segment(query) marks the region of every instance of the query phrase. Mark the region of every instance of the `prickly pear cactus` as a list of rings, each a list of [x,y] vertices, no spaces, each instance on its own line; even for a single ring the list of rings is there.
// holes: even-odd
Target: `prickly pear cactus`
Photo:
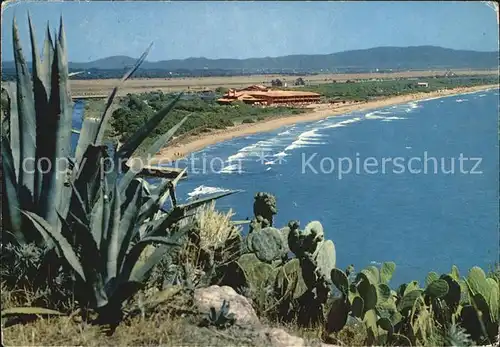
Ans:
[[[253,210],[256,217],[260,216],[268,221],[270,226],[273,226],[273,216],[277,213],[276,198],[271,194],[263,192],[260,192],[255,195],[254,200]]]
[[[259,260],[268,263],[282,258],[286,251],[286,247],[282,236],[280,230],[270,227],[269,227],[253,232],[247,236],[247,250],[254,253]]]
[[[476,306],[485,306],[488,312],[482,312],[490,315],[491,322],[499,323],[499,300],[500,302],[499,285],[493,278],[487,278],[483,270],[478,267],[473,267],[469,272],[466,282],[469,290],[469,294],[472,300],[475,302]]]
[[[425,294],[431,297],[436,298],[441,298],[445,296],[448,292],[449,288],[448,284],[445,280],[441,279],[437,279],[429,283],[425,290]]]
[[[298,257],[303,257],[307,253],[314,254],[318,248],[319,244],[324,241],[324,234],[322,226],[320,222],[315,221],[308,224],[303,232],[300,231],[297,224],[294,222],[290,222],[294,228],[290,227],[290,231],[288,239],[288,243],[291,251]]]
[[[325,241],[321,242],[315,254],[314,258],[316,262],[317,270],[319,276],[320,276],[329,283],[331,283],[331,271],[335,268],[336,262],[336,252],[334,243],[330,239]]]
[[[255,231],[257,231],[270,226],[270,225],[269,221],[261,216],[256,216],[256,217],[252,219],[249,225],[249,233],[251,233]]]
[[[302,274],[302,269],[299,260],[295,258],[285,264],[278,269],[274,285],[275,291],[278,295],[278,297],[282,298],[286,296],[289,296],[294,299],[297,299],[303,295],[307,291],[307,287],[304,281]]]
[[[267,281],[272,272],[273,268],[272,266],[266,263],[262,262],[257,258],[255,254],[245,254],[240,257],[237,261],[238,265],[244,273],[246,281],[250,289],[255,290],[263,287],[265,282]]]

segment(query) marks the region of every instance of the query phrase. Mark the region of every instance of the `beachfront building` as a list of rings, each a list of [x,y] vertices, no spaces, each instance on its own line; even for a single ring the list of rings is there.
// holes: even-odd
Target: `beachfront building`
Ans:
[[[430,86],[429,85],[427,82],[418,82],[417,85],[417,87],[422,87],[426,88]]]
[[[317,93],[301,91],[287,91],[271,89],[261,85],[254,85],[238,90],[234,89],[230,89],[222,98],[218,99],[218,103],[223,104],[229,104],[236,101],[241,101],[250,104],[262,105],[285,104],[304,104],[320,102],[321,95]]]

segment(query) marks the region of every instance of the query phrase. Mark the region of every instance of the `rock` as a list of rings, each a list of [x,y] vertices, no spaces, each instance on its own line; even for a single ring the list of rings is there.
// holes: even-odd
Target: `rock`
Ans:
[[[262,331],[262,332],[267,338],[271,346],[276,347],[287,347],[291,346],[296,347],[306,347],[305,339],[295,336],[291,335],[283,329],[279,328],[269,328]]]
[[[243,296],[236,293],[234,289],[228,286],[220,286],[214,285],[209,287],[196,289],[194,293],[194,303],[198,310],[203,313],[209,313],[211,306],[219,310],[224,300],[230,304],[229,313],[234,313],[236,320],[236,324],[241,326],[250,325],[256,326],[261,324],[249,300]]]
[[[320,341],[316,341],[308,343],[303,338],[295,336],[290,334],[285,330],[281,328],[266,328],[260,331],[261,336],[266,342],[266,346],[279,347],[335,347],[335,345],[326,344]]]

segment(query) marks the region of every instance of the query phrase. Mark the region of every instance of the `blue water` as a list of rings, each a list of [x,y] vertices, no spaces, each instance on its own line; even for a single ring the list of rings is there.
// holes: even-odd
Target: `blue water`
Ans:
[[[276,194],[279,211],[275,219],[276,226],[284,226],[291,219],[300,220],[302,226],[313,220],[318,220],[323,224],[326,234],[336,245],[338,266],[343,268],[352,263],[358,269],[385,261],[394,261],[398,265],[393,284],[416,279],[423,281],[428,271],[448,272],[455,263],[463,273],[476,264],[486,268],[498,260],[499,241],[498,226],[499,217],[498,192],[499,163],[498,152],[498,89],[388,107],[373,111],[355,112],[317,122],[298,124],[270,132],[236,139],[209,147],[189,158],[190,162],[180,161],[176,165],[189,168],[189,178],[179,185],[178,194],[187,199],[199,193],[207,193],[231,189],[243,189],[243,192],[218,201],[217,208],[235,210],[237,219],[252,218],[253,195],[260,190]],[[351,158],[353,171],[340,176],[337,167],[331,171],[331,162],[337,165],[339,158]],[[405,171],[388,162],[383,173],[381,160],[398,157]],[[379,164],[363,169],[363,161],[370,156]],[[311,162],[316,174],[307,165],[302,173],[303,162],[315,154]],[[461,154],[465,158],[482,158],[476,169],[477,159],[459,161]],[[452,159],[455,163],[454,173],[445,173],[451,171]],[[361,165],[356,173],[356,157]],[[413,174],[409,169],[423,171]],[[278,163],[279,154],[285,161]],[[207,172],[200,172],[204,164]],[[320,172],[322,159],[324,172]],[[427,170],[423,172],[426,158]],[[432,158],[437,159],[437,168]],[[262,152],[266,157],[261,161]]]
[[[72,120],[72,128],[76,130],[81,130],[82,125],[83,121],[84,109],[85,103],[84,105],[84,100],[75,100],[73,109]],[[79,137],[79,134],[73,133],[72,133],[71,137],[71,141],[72,151],[71,155],[74,156]]]
[[[392,283],[396,285],[416,279],[422,282],[429,271],[448,272],[455,263],[464,275],[474,264],[486,268],[498,260],[499,242],[498,224],[499,220],[498,180],[499,170],[498,145],[498,89],[388,107],[377,110],[357,112],[316,122],[299,124],[260,134],[240,138],[208,147],[175,165],[189,168],[189,178],[178,185],[178,196],[184,200],[201,193],[219,192],[228,189],[240,189],[244,192],[219,200],[217,206],[224,211],[232,207],[237,219],[252,218],[253,195],[260,190],[270,192],[277,196],[278,212],[274,223],[281,228],[291,219],[300,220],[302,226],[313,220],[318,220],[323,224],[327,237],[333,240],[336,246],[338,267],[343,268],[352,263],[358,269],[385,261],[394,261],[398,265]],[[352,172],[339,175],[338,158],[352,158]],[[76,102],[73,127],[80,128],[84,102]],[[406,171],[387,162],[383,173],[381,160],[399,157]],[[416,158],[410,168],[424,170],[423,162],[427,158],[427,173],[409,173],[408,163],[411,158]],[[465,158],[482,158],[474,173],[469,173],[478,160],[464,160],[461,172],[459,160],[461,153]],[[379,163],[364,170],[363,163],[369,157]],[[302,172],[303,162],[315,154],[308,167]],[[455,161],[455,173],[449,173],[453,157]],[[437,158],[437,174],[431,157]],[[74,146],[79,137],[73,134]],[[361,163],[356,171],[356,158]],[[444,164],[444,172],[441,166],[441,157]],[[332,170],[331,161],[337,166]],[[320,163],[323,159],[323,173]]]

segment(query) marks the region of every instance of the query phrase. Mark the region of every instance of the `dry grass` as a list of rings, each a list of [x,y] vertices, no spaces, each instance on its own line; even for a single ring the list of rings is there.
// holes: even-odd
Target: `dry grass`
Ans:
[[[239,228],[234,226],[231,219],[234,215],[231,209],[226,213],[221,213],[215,209],[215,202],[208,204],[201,208],[196,217],[197,223],[199,228],[200,246],[204,249],[218,249],[224,246],[226,241],[240,233]]]

